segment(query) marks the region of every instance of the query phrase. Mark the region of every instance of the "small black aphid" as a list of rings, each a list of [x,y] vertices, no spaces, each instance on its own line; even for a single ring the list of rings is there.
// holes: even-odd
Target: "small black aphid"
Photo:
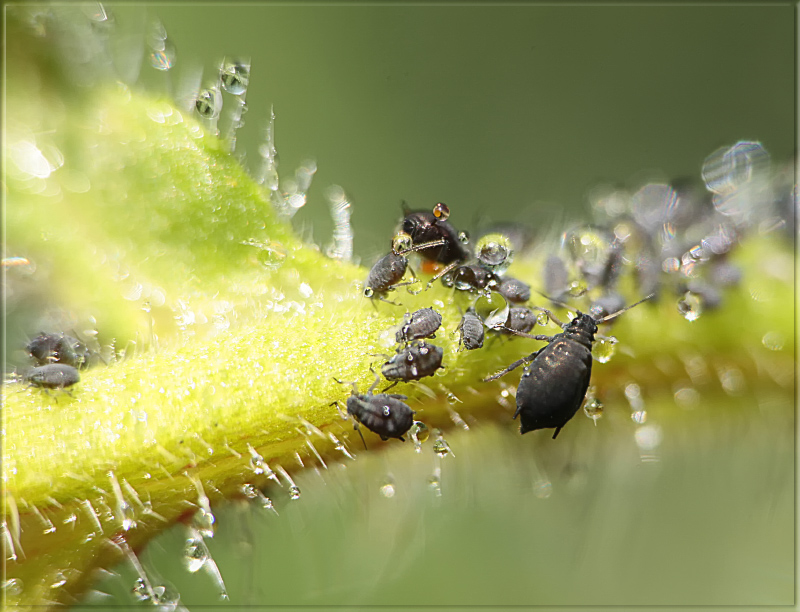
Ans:
[[[25,379],[30,385],[47,389],[63,389],[79,382],[80,378],[78,370],[73,366],[60,363],[54,363],[46,365],[32,368],[25,374]]]
[[[413,423],[414,411],[403,401],[408,397],[398,394],[372,393],[379,380],[376,375],[376,380],[365,394],[359,394],[354,383],[353,390],[347,401],[347,411],[356,421],[381,437],[384,441],[390,438],[397,438],[404,442],[403,435],[409,430]]]
[[[597,329],[597,324],[608,320],[652,297],[650,296],[605,318],[596,320],[591,315],[578,312],[571,322],[563,327],[564,332],[551,336],[519,334],[525,337],[549,342],[546,346],[534,353],[513,363],[503,370],[483,380],[495,380],[523,364],[527,363],[517,389],[516,397],[517,407],[514,417],[520,416],[521,424],[520,433],[547,428],[555,428],[554,439],[567,422],[574,416],[583,401],[590,382],[592,363],[591,351]],[[549,311],[545,311],[553,320],[557,321]]]
[[[530,300],[531,292],[530,286],[526,283],[520,280],[510,277],[504,277],[497,287],[497,292],[501,294],[509,303],[523,303]]]
[[[426,338],[433,338],[435,333],[440,327],[442,320],[442,315],[432,308],[423,308],[414,312],[410,317],[406,315],[404,323],[400,329],[396,334],[396,341],[399,343],[405,342],[406,343],[419,339]]]
[[[457,328],[460,333],[460,344],[468,350],[480,349],[483,345],[485,332],[483,322],[471,307],[463,316]]]
[[[478,264],[461,265],[442,276],[442,283],[448,287],[454,287],[459,290],[466,291],[479,290],[488,287],[494,287],[498,285],[500,281],[499,277],[493,272]]]
[[[408,267],[408,260],[406,254],[426,248],[430,245],[413,245],[411,237],[407,234],[399,233],[392,241],[392,250],[373,265],[365,282],[364,296],[371,298],[376,298],[391,303],[385,299],[386,292],[411,283],[400,283]],[[431,244],[440,246],[444,242],[440,240]]]
[[[436,370],[442,367],[443,349],[438,346],[426,343],[418,340],[396,353],[382,367],[382,373],[387,380],[404,381],[418,380],[434,374]]]
[[[511,333],[526,333],[533,329],[537,321],[536,314],[530,309],[523,307],[515,307],[509,309],[509,315],[505,324],[506,330],[500,330],[503,331],[510,330]]]
[[[594,300],[591,304],[589,312],[593,318],[598,320],[624,308],[625,304],[625,300],[623,296],[616,292],[612,292],[601,296]]]
[[[569,287],[569,272],[565,263],[558,255],[550,255],[546,261],[543,270],[543,282],[546,293],[554,298],[559,299],[565,294]]]
[[[63,333],[41,333],[27,344],[26,349],[39,366],[44,366],[49,364],[58,363],[80,368],[86,367],[90,356],[88,348],[79,340]]]
[[[469,250],[459,237],[459,233],[449,222],[445,220],[448,215],[436,214],[437,209],[441,211],[441,203],[437,204],[433,210],[410,211],[403,202],[404,219],[402,225],[402,229],[411,236],[415,246],[443,239],[443,244],[420,249],[420,255],[430,261],[447,264],[468,259],[471,255]]]

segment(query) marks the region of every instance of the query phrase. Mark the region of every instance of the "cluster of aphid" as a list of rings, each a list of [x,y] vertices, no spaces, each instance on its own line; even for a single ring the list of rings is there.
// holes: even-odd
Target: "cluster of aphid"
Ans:
[[[26,350],[35,364],[25,372],[23,378],[29,385],[41,388],[46,390],[65,389],[79,382],[80,378],[79,370],[87,368],[94,357],[100,358],[98,354],[93,353],[84,343],[76,338],[63,333],[49,333],[41,332],[38,336],[31,340],[26,346]]]
[[[428,289],[439,278],[445,286],[476,295],[476,300],[463,315],[458,327],[461,347],[469,351],[484,347],[485,327],[498,333],[512,334],[547,342],[547,346],[483,380],[493,380],[522,365],[527,363],[516,394],[517,408],[514,418],[521,416],[521,433],[546,428],[556,428],[554,438],[581,406],[589,385],[592,361],[591,352],[598,324],[615,317],[627,309],[622,304],[611,313],[585,314],[580,312],[567,324],[561,324],[551,312],[543,308],[534,308],[560,325],[564,331],[554,336],[529,335],[537,321],[537,312],[522,305],[531,298],[531,288],[524,281],[504,275],[514,255],[511,241],[502,234],[488,234],[477,241],[474,254],[469,248],[467,240],[447,220],[450,211],[445,204],[437,203],[431,212],[406,210],[401,232],[394,237],[392,251],[373,264],[365,284],[365,296],[392,304],[385,296],[395,288],[420,282],[416,279],[402,282],[409,265],[406,255],[414,251],[429,263],[444,266],[427,284]],[[402,346],[382,367],[383,376],[394,384],[400,381],[413,381],[431,375],[441,367],[443,349],[422,340],[433,337],[443,318],[432,308],[423,308],[406,317],[395,337]],[[414,413],[404,402],[407,396],[373,392],[379,381],[378,376],[366,394],[359,394],[355,386],[347,402],[347,411],[354,419],[384,439],[401,438],[412,426]],[[479,316],[474,306],[481,297],[491,297],[493,291],[501,295],[506,306],[494,310],[484,317]]]

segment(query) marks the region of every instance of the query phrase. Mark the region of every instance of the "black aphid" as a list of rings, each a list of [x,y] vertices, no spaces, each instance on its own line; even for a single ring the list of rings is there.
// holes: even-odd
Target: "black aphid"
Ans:
[[[443,349],[438,346],[426,343],[418,340],[399,351],[388,360],[382,367],[382,373],[387,380],[402,381],[418,380],[434,374],[441,366],[443,355]]]
[[[371,385],[366,394],[359,394],[354,383],[353,390],[347,401],[347,411],[356,421],[355,429],[360,423],[381,437],[384,441],[390,438],[397,438],[404,442],[403,435],[409,430],[413,423],[414,411],[403,401],[408,397],[398,394],[372,393],[379,380],[376,375],[376,381]]]
[[[485,333],[483,321],[475,313],[474,309],[470,308],[462,317],[457,329],[460,333],[460,345],[469,350],[479,349],[483,346]]]
[[[510,303],[523,303],[529,301],[531,294],[531,289],[528,284],[520,280],[510,277],[504,277],[498,285],[496,290]]]
[[[466,260],[471,257],[470,251],[460,238],[459,233],[446,219],[448,215],[436,214],[444,205],[440,203],[435,206],[433,210],[411,211],[403,202],[403,211],[405,216],[402,225],[402,229],[411,236],[414,245],[418,246],[442,239],[443,243],[437,246],[427,246],[419,250],[421,256],[430,261],[446,264]]]
[[[396,334],[396,341],[399,343],[407,343],[417,339],[428,338],[433,338],[435,333],[440,327],[442,320],[442,315],[432,308],[422,308],[409,315],[405,316],[404,324]]]
[[[464,291],[470,291],[496,287],[500,282],[499,276],[493,272],[478,264],[461,265],[441,276],[442,282],[446,287],[454,287],[459,290]]]
[[[70,365],[59,363],[53,363],[47,365],[31,368],[25,375],[25,379],[30,385],[46,389],[63,389],[71,386],[79,382],[80,376],[77,368]]]
[[[554,439],[567,422],[574,416],[583,401],[590,382],[592,363],[591,351],[597,329],[597,324],[608,320],[652,297],[651,295],[643,300],[601,319],[594,319],[591,315],[578,312],[571,322],[563,326],[564,332],[551,336],[519,334],[529,338],[549,342],[546,346],[489,377],[485,381],[495,380],[519,366],[527,363],[517,389],[516,397],[517,407],[514,417],[521,416],[520,433],[547,428],[555,428]],[[549,311],[545,311],[553,320],[557,321]]]
[[[569,272],[563,259],[556,255],[550,255],[545,262],[543,270],[543,282],[546,293],[556,299],[560,299],[567,291],[569,287]]]
[[[500,331],[509,331],[512,333],[526,333],[533,329],[537,321],[536,314],[530,309],[523,307],[515,307],[509,309],[509,314],[505,326],[505,330],[501,329]]]
[[[414,246],[409,235],[400,233],[393,239],[392,250],[373,265],[365,282],[364,296],[392,303],[385,299],[386,293],[398,287],[410,284],[414,281],[400,283],[408,267],[408,260],[406,256],[409,252],[417,251],[430,246],[426,244]],[[438,245],[444,244],[441,240],[429,244]]]
[[[87,366],[90,356],[88,348],[79,340],[63,333],[47,333],[41,332],[38,336],[30,341],[25,348],[39,366],[43,366],[56,363],[68,365],[77,368],[83,368]]]

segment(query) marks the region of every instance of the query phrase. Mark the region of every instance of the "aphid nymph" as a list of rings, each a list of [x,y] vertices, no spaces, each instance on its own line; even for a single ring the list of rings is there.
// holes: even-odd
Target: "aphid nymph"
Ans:
[[[579,312],[568,324],[562,326],[564,331],[554,336],[532,335],[516,333],[521,336],[544,341],[548,344],[530,355],[513,363],[510,366],[483,380],[488,381],[495,380],[521,365],[526,364],[516,392],[517,409],[513,418],[520,416],[520,433],[547,428],[555,428],[553,440],[578,410],[586,394],[591,377],[592,359],[591,352],[598,324],[609,320],[654,296],[650,296],[601,319],[595,319],[590,315]],[[557,322],[556,318],[548,311],[541,309]]]
[[[373,265],[366,280],[364,293],[365,297],[374,298],[390,303],[395,304],[385,299],[385,295],[390,291],[405,285],[411,284],[416,281],[411,281],[404,283],[400,283],[408,267],[408,260],[406,256],[409,252],[417,251],[437,245],[445,244],[442,240],[420,245],[413,245],[411,237],[402,232],[396,235],[392,242],[392,250]]]
[[[355,429],[360,423],[381,437],[384,441],[390,438],[397,438],[404,442],[403,435],[412,427],[414,411],[403,401],[407,399],[406,395],[381,393],[372,394],[379,381],[377,374],[376,379],[365,394],[359,394],[354,382],[352,392],[347,401],[347,411],[356,422]]]
[[[483,321],[478,316],[473,308],[469,308],[462,318],[457,329],[460,333],[460,345],[469,350],[479,349],[483,346],[485,333]]]
[[[441,366],[444,351],[441,347],[418,340],[405,347],[390,358],[382,367],[382,373],[387,380],[402,381],[420,380],[425,377],[433,375]]]
[[[57,363],[68,365],[77,368],[86,367],[90,356],[89,351],[85,345],[77,339],[63,333],[49,333],[41,332],[38,336],[30,341],[25,348],[39,366]]]
[[[399,343],[407,343],[417,339],[428,338],[433,338],[435,333],[440,327],[442,320],[442,316],[432,308],[422,308],[405,317],[404,323],[396,334],[396,341]]]
[[[59,363],[52,363],[47,365],[31,368],[25,375],[25,380],[32,386],[48,389],[64,389],[75,384],[81,379],[77,368],[70,365]]]

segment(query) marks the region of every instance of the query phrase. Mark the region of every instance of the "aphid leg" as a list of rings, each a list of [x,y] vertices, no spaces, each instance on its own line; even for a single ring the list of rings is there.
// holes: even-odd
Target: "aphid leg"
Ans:
[[[365,450],[368,450],[365,440],[362,433],[361,433],[359,424],[356,422],[354,422],[354,428],[358,433],[362,440]]]
[[[380,379],[380,375],[373,369],[372,365],[370,365],[370,371],[375,375],[375,379],[371,386],[369,388],[367,392],[367,395],[371,395],[372,393],[379,383]]]
[[[358,391],[356,382],[345,382],[340,380],[335,377],[332,377],[333,380],[339,384],[346,385],[351,385],[353,390],[353,394],[358,394]]]
[[[556,439],[557,436],[560,431],[561,431],[562,427],[563,426],[558,426],[560,427],[557,427],[552,437],[552,439]]]
[[[335,406],[340,416],[343,420],[347,420],[348,417],[347,417],[346,413],[343,413],[339,405],[339,401],[335,401],[330,404],[330,406]]]
[[[386,392],[395,386],[401,381],[398,380],[394,380],[389,386],[384,389],[381,393],[385,394]]]
[[[509,372],[526,363],[532,360],[535,354],[523,358],[509,365],[509,366],[482,380],[484,382],[489,382],[497,379],[503,376]]]

